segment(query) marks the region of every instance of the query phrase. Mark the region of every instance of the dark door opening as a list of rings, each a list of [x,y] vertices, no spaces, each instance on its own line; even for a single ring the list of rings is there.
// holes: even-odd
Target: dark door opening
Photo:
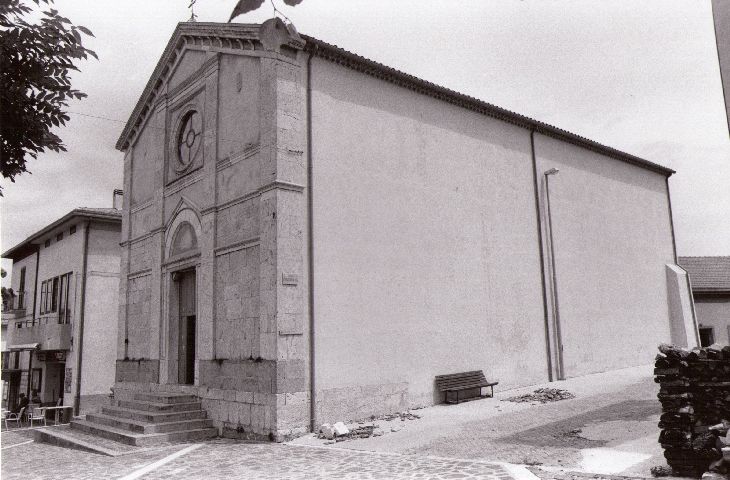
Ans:
[[[195,352],[196,312],[196,307],[195,270],[190,271],[180,272],[178,279],[179,291],[178,368],[178,383],[183,384],[194,384]]]

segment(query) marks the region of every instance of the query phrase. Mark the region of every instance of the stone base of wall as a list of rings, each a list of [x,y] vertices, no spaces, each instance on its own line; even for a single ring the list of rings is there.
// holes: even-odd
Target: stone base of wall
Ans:
[[[116,382],[114,390],[114,403],[124,400],[133,400],[136,393],[154,393],[163,392],[195,395],[201,399],[202,407],[206,412],[221,436],[251,440],[285,441],[309,432],[309,393],[302,392],[273,394],[214,388],[202,386],[132,382]]]
[[[315,397],[316,405],[316,420],[318,424],[342,421],[346,422],[362,420],[374,416],[405,411],[416,406],[424,406],[419,401],[416,405],[409,399],[408,388],[408,381],[399,383],[358,386],[320,390]]]
[[[111,399],[109,394],[96,394],[94,395],[82,395],[80,398],[80,405],[79,407],[80,415],[84,415],[90,413],[98,413],[101,411],[101,407],[111,405]]]
[[[159,360],[116,360],[115,379],[116,382],[136,382],[140,383],[155,382],[159,382],[159,371],[160,367]]]

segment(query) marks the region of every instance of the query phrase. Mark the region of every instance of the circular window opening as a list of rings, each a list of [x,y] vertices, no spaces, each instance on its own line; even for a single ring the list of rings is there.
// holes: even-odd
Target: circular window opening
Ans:
[[[186,113],[182,118],[177,136],[177,149],[179,166],[178,170],[185,170],[192,164],[196,157],[200,148],[202,141],[202,124],[200,114],[193,110]]]

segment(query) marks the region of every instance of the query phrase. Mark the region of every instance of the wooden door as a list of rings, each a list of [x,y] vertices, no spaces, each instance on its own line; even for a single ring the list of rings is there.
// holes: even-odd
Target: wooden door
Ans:
[[[196,317],[196,303],[195,299],[196,295],[195,282],[196,278],[194,270],[186,272],[182,272],[179,281],[179,326],[178,330],[179,334],[178,339],[178,383],[183,384],[194,384],[194,377],[195,345]]]

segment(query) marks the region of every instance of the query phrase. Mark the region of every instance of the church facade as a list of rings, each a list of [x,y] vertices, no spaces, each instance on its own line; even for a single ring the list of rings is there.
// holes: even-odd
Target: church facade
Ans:
[[[439,402],[434,375],[480,369],[502,389],[652,362],[657,342],[687,343],[670,306],[667,266],[676,263],[668,185],[669,169],[419,79],[299,33],[276,18],[261,25],[188,23],[178,25],[116,145],[125,153],[122,252],[115,399],[126,399],[138,392],[170,391],[196,394],[223,435],[280,439],[304,433],[322,422],[355,419]]]

